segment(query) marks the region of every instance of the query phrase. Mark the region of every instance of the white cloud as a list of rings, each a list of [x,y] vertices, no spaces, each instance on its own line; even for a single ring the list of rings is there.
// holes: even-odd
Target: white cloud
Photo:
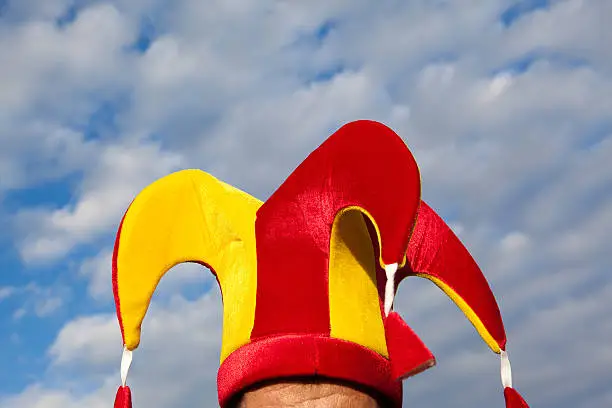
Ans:
[[[130,199],[148,183],[178,167],[200,167],[263,198],[332,130],[349,120],[368,117],[386,122],[406,139],[422,169],[424,198],[452,223],[489,278],[506,319],[516,384],[534,406],[604,406],[610,396],[604,385],[610,382],[609,318],[608,235],[611,225],[610,201],[612,140],[606,127],[612,114],[612,39],[603,16],[610,15],[610,1],[562,0],[520,18],[509,28],[503,28],[498,19],[509,1],[433,3],[405,2],[386,6],[340,1],[314,1],[305,6],[283,2],[202,4],[188,0],[175,1],[170,9],[155,0],[101,2],[81,12],[74,23],[60,30],[48,20],[62,11],[61,1],[38,9],[28,0],[12,12],[24,21],[20,26],[1,26],[0,52],[13,57],[3,66],[0,124],[0,190],[34,185],[76,173],[83,176],[69,204],[59,208],[24,208],[18,216],[20,252],[25,261],[60,259],[80,244],[90,244],[98,254],[82,263],[80,273],[89,278],[88,291],[95,300],[110,301],[110,242],[99,243],[116,227]],[[131,376],[139,404],[149,406],[214,405],[219,323],[218,302],[207,295],[193,303],[170,296],[151,310]],[[410,282],[401,291],[397,307],[439,357],[439,367],[406,382],[406,405],[473,406],[502,405],[496,360],[460,313],[432,284]],[[75,372],[83,375],[62,387],[50,387],[47,380],[30,386],[18,396],[0,400],[2,407],[108,406],[115,391],[120,344],[114,315],[81,316],[64,326],[50,350],[53,373]],[[120,106],[113,128],[97,140],[89,140],[81,129],[100,103],[128,95],[129,104]],[[156,24],[156,39],[143,55],[122,50],[136,38],[137,22],[144,15]],[[190,265],[183,273],[171,273],[162,285],[179,289],[208,274]],[[326,39],[318,39],[314,33],[323,23],[331,23]],[[343,68],[326,80],[312,81],[315,74]],[[54,304],[28,308],[44,314]],[[185,380],[176,381],[173,373],[183,371]],[[91,393],[66,390],[96,389]],[[516,63],[529,60],[523,70]]]
[[[3,3],[3,15],[6,17],[18,20],[34,19],[37,20],[51,20],[60,17],[65,11],[70,3],[70,0],[48,0],[44,1],[36,0],[9,0]]]
[[[83,261],[79,268],[79,274],[89,279],[88,290],[89,296],[96,300],[109,300],[113,298],[112,285],[111,279],[112,273],[112,250],[103,250],[95,256],[87,259]]]
[[[49,350],[54,364],[60,365],[80,363],[90,365],[110,364],[117,359],[117,355],[121,353],[121,338],[116,317],[112,315],[97,315],[89,317],[78,318],[66,324],[59,333],[54,343]]]
[[[54,21],[31,20],[17,26],[3,26],[2,30],[5,34],[0,42],[0,49],[11,54],[11,61],[5,67],[0,78],[0,82],[7,91],[3,93],[1,101],[9,108],[11,113],[23,113],[34,108],[35,103],[43,103],[51,109],[53,102],[63,102],[53,107],[58,111],[67,114],[67,109],[74,107],[79,113],[78,103],[83,101],[83,92],[96,90],[103,92],[104,85],[111,85],[115,88],[123,79],[121,69],[126,60],[121,48],[134,41],[135,30],[118,10],[107,3],[101,3],[85,9],[78,15],[75,21],[64,28],[57,27]],[[68,89],[61,88],[66,85]]]
[[[36,383],[24,390],[21,394],[6,398],[0,398],[3,407],[12,408],[22,407],[37,408],[76,408],[85,406],[95,408],[101,408],[109,406],[112,402],[113,395],[110,400],[104,398],[104,395],[88,395],[84,397],[72,395],[69,390],[62,390],[48,389]],[[109,395],[113,392],[112,386],[108,385],[105,390],[105,394]]]
[[[513,76],[507,73],[503,73],[497,75],[491,80],[482,96],[483,103],[489,103],[493,102],[500,97],[506,92],[513,82]]]
[[[134,361],[128,378],[133,391],[135,403],[160,408],[175,404],[189,404],[197,401],[213,407],[216,402],[215,379],[219,356],[221,333],[221,301],[218,289],[213,290],[194,301],[188,301],[179,296],[164,307],[153,303],[144,322],[141,346],[134,353]],[[19,406],[18,402],[28,401],[25,406],[38,407],[44,403],[52,404],[55,400],[64,402],[66,406],[74,406],[86,402],[92,406],[106,406],[112,403],[119,380],[118,372],[122,346],[118,323],[114,315],[97,315],[76,319],[67,323],[60,332],[49,351],[53,365],[48,375],[64,379],[63,371],[72,373],[75,369],[89,376],[82,381],[97,379],[101,382],[90,394],[74,393],[60,389],[48,389],[40,385],[35,385],[24,391],[20,396],[0,401],[3,407]],[[177,372],[185,373],[181,381],[174,381]],[[70,378],[68,382],[74,382],[75,378]]]
[[[501,51],[511,54],[519,54],[531,49],[539,49],[550,50],[554,52],[568,54],[576,58],[585,58],[607,69],[612,68],[610,54],[606,47],[612,39],[612,35],[602,23],[602,16],[609,15],[612,11],[610,3],[605,0],[596,0],[592,2],[587,2],[580,0],[556,1],[552,8],[538,11],[530,14],[516,22],[511,28],[508,37],[499,47]]]
[[[14,310],[12,315],[14,320],[18,320],[29,314],[31,314],[39,318],[49,317],[59,310],[65,303],[69,296],[67,288],[60,285],[46,286],[41,286],[33,281],[23,286],[6,288],[10,290],[4,292],[11,296],[19,297],[21,300],[20,307]],[[2,292],[0,289],[0,296]]]
[[[8,298],[14,294],[15,292],[15,288],[13,287],[7,286],[5,287],[0,287],[0,301],[1,301]]]
[[[15,310],[13,314],[13,319],[18,320],[25,316],[27,312],[25,308],[20,308],[16,310]]]
[[[20,246],[22,257],[25,261],[37,261],[55,259],[69,253],[75,245],[90,242],[113,227],[117,227],[122,215],[137,192],[156,179],[176,169],[181,161],[180,156],[160,150],[157,144],[144,144],[137,146],[109,146],[98,152],[98,156],[91,158],[91,167],[88,171],[90,175],[84,183],[74,203],[55,210],[38,209],[33,211],[24,211],[17,222],[25,235]]]
[[[54,312],[63,305],[63,299],[59,297],[52,297],[44,300],[36,304],[35,309],[35,314],[40,317],[48,316]]]
[[[511,253],[516,256],[518,252],[525,248],[529,245],[530,241],[529,237],[525,234],[520,232],[511,232],[502,238],[500,244],[500,248],[502,251]]]
[[[0,25],[0,53],[11,58],[5,61],[0,76],[0,87],[4,90],[0,96],[0,103],[3,107],[0,117],[0,169],[4,170],[0,185],[0,190],[38,184],[42,181],[57,178],[88,165],[87,159],[94,153],[80,130],[74,130],[72,126],[82,126],[101,100],[114,98],[129,81],[125,67],[131,57],[122,50],[134,40],[135,30],[115,8],[104,2],[81,11],[73,23],[63,28],[57,27],[53,20],[44,19],[32,11],[54,15],[64,8],[65,2],[28,2],[10,2],[7,12],[10,18],[11,10],[30,18],[17,25]]]

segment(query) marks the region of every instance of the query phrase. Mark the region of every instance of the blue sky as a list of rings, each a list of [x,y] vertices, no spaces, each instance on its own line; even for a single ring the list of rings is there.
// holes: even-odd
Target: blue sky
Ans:
[[[276,1],[254,3],[144,0],[0,0],[0,230],[0,360],[5,370],[0,370],[0,407],[102,407],[111,404],[117,384],[121,344],[110,289],[110,254],[116,229],[127,204],[145,185],[179,168],[200,168],[264,200],[302,159],[340,125],[355,119],[376,119],[392,127],[412,149],[423,174],[423,196],[453,227],[478,260],[498,297],[506,325],[517,387],[534,407],[598,407],[611,406],[612,326],[612,288],[608,244],[612,227],[612,103],[612,33],[607,28],[612,6],[607,0],[405,2],[313,1],[303,5]],[[215,380],[220,339],[219,298],[210,275],[194,266],[180,266],[163,281],[144,326],[143,345],[136,354],[131,379],[138,404],[151,407],[216,405]],[[397,308],[437,355],[438,367],[405,382],[406,406],[502,406],[497,361],[452,304],[427,282],[408,281],[399,290]],[[190,379],[177,383],[172,373],[181,369]]]

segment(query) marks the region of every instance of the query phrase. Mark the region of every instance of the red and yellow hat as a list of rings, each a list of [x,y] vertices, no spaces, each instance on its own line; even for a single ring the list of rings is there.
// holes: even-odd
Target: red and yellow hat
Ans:
[[[267,201],[263,202],[199,170],[184,170],[162,178],[144,189],[129,206],[117,233],[113,261],[113,285],[117,314],[123,337],[122,381],[115,403],[116,408],[131,407],[131,393],[125,382],[133,351],[140,343],[141,326],[157,284],[167,271],[181,262],[197,262],[211,269],[219,284],[223,301],[223,331],[218,384],[219,403],[222,408],[241,390],[265,380],[308,376],[318,376],[355,383],[387,397],[397,408],[402,406],[402,380],[435,365],[434,356],[398,314],[392,311],[393,299],[400,281],[409,275],[430,279],[456,303],[492,350],[501,355],[503,384],[507,407],[528,407],[511,385],[510,367],[505,349],[506,337],[498,306],[486,280],[473,258],[443,220],[420,197],[420,176],[416,162],[402,139],[386,126],[372,121],[355,121],[342,127],[305,159]]]

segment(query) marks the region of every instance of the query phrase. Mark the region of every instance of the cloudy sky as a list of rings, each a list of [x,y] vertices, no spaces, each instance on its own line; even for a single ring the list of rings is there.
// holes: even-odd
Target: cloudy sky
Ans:
[[[506,325],[515,384],[534,408],[612,407],[612,280],[609,275],[612,222],[612,47],[612,3],[608,0],[398,0],[222,1],[172,0],[0,0],[0,408],[100,408],[110,406],[120,380],[118,372],[122,345],[110,288],[110,254],[117,225],[129,201],[147,184],[173,170],[198,167],[264,200],[305,156],[341,125],[355,119],[375,119],[392,127],[410,146],[422,171],[424,197],[455,229],[482,267],[498,299]],[[215,406],[220,336],[220,293],[206,269],[180,266],[165,278],[144,324],[142,346],[135,354],[130,379],[137,407]],[[406,407],[503,407],[498,361],[452,303],[429,283],[415,279],[402,283],[396,307],[436,354],[439,366],[405,382]]]

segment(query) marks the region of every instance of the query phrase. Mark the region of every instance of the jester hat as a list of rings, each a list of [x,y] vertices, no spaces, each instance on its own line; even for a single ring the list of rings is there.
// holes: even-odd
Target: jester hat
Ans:
[[[121,372],[122,383],[116,395],[115,408],[131,407],[131,392],[125,381],[134,350],[140,343],[141,325],[157,285],[167,271],[181,262],[197,262],[211,269],[219,284],[223,301],[223,330],[217,384],[220,407],[225,408],[244,390],[263,381],[314,376],[344,381],[369,389],[397,408],[402,406],[402,380],[434,366],[435,357],[392,307],[398,284],[407,276],[423,277],[433,282],[460,308],[489,347],[501,356],[502,380],[507,407],[528,407],[512,386],[504,328],[498,306],[486,280],[473,258],[444,221],[420,197],[420,174],[414,158],[402,139],[385,125],[371,121],[356,121],[343,126],[305,159],[264,203],[200,170],[186,170],[171,174],[149,185],[134,200],[122,219],[115,243],[112,278],[117,314],[124,344]]]

